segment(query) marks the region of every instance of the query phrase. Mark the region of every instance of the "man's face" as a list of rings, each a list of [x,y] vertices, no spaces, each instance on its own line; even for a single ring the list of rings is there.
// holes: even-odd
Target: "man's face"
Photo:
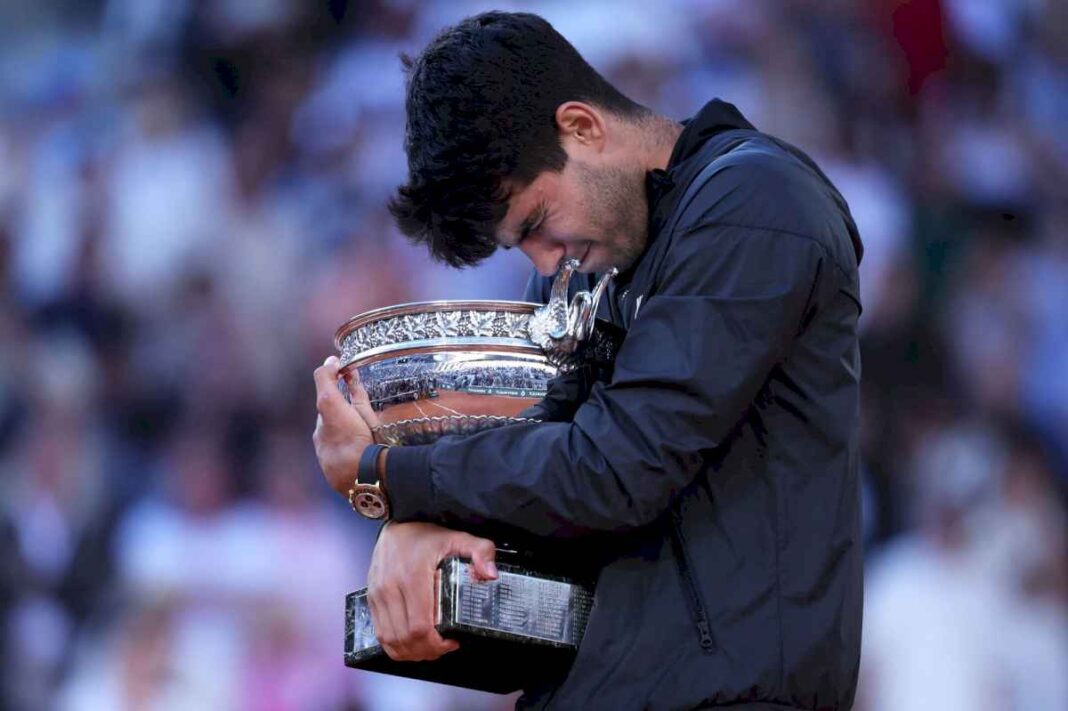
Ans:
[[[635,263],[644,250],[648,236],[648,207],[645,189],[645,170],[636,164],[630,167],[577,157],[571,154],[562,172],[542,172],[529,185],[512,191],[508,212],[498,228],[497,239],[505,248],[518,247],[533,263],[539,273],[545,276],[554,274],[564,256],[579,259],[581,272],[604,272],[612,266],[624,271]]]

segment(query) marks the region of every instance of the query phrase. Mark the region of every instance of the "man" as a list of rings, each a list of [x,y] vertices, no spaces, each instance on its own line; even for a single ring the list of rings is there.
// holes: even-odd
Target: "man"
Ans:
[[[495,578],[492,542],[452,529],[499,521],[545,539],[592,543],[603,554],[594,608],[575,662],[564,678],[547,678],[527,689],[521,707],[572,709],[671,709],[722,706],[743,709],[823,709],[851,707],[858,665],[861,606],[861,553],[858,520],[858,235],[842,198],[808,157],[777,139],[758,133],[731,105],[713,100],[683,127],[633,103],[600,77],[550,25],[534,15],[486,13],[449,28],[408,64],[406,147],[411,177],[390,206],[404,231],[454,267],[474,264],[500,247],[521,249],[541,275],[531,290],[544,296],[546,280],[565,257],[578,258],[585,273],[621,270],[603,314],[628,330],[609,381],[561,388],[545,408],[571,419],[513,426],[424,446],[395,447],[362,463],[374,415],[361,388],[352,407],[338,394],[336,357],[315,371],[320,417],[314,439],[328,483],[347,493],[360,466],[377,471],[393,518],[380,534],[369,575],[371,612],[382,643],[395,660],[433,659],[457,647],[432,630],[430,578],[439,560],[452,553],[470,556],[481,578]]]

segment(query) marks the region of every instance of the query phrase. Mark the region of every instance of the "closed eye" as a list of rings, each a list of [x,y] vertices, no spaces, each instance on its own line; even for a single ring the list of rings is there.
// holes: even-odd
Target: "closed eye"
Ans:
[[[504,249],[510,249],[517,246],[531,234],[537,231],[542,226],[547,210],[543,202],[524,220],[519,229],[518,238],[514,244],[504,245]]]

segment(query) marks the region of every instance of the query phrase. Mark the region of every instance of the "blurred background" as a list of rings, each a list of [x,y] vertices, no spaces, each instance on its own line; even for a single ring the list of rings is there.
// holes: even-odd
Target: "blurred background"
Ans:
[[[733,102],[760,128],[797,144],[817,160],[848,200],[867,246],[862,274],[864,513],[867,565],[864,653],[857,709],[1068,709],[1068,582],[1065,529],[1068,426],[1068,3],[1051,0],[673,0],[669,2],[420,2],[400,0],[2,0],[0,18],[0,709],[26,709],[506,709],[514,700],[347,670],[341,660],[343,595],[363,584],[376,526],[356,518],[322,481],[309,440],[315,417],[312,371],[332,349],[333,330],[353,313],[405,301],[463,297],[520,298],[529,268],[519,253],[502,254],[478,270],[452,271],[432,263],[397,235],[383,204],[405,175],[402,51],[416,52],[443,26],[484,9],[526,9],[545,15],[603,73],[633,98],[675,119],[690,116],[714,96]]]

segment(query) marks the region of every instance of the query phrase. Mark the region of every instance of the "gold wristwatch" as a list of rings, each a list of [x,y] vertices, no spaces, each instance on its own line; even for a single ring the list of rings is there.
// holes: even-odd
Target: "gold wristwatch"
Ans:
[[[388,520],[390,510],[388,499],[382,487],[381,476],[383,472],[379,465],[381,455],[389,446],[378,444],[372,444],[367,447],[361,456],[357,471],[357,475],[352,488],[348,492],[348,501],[355,512],[367,518],[375,520]]]

